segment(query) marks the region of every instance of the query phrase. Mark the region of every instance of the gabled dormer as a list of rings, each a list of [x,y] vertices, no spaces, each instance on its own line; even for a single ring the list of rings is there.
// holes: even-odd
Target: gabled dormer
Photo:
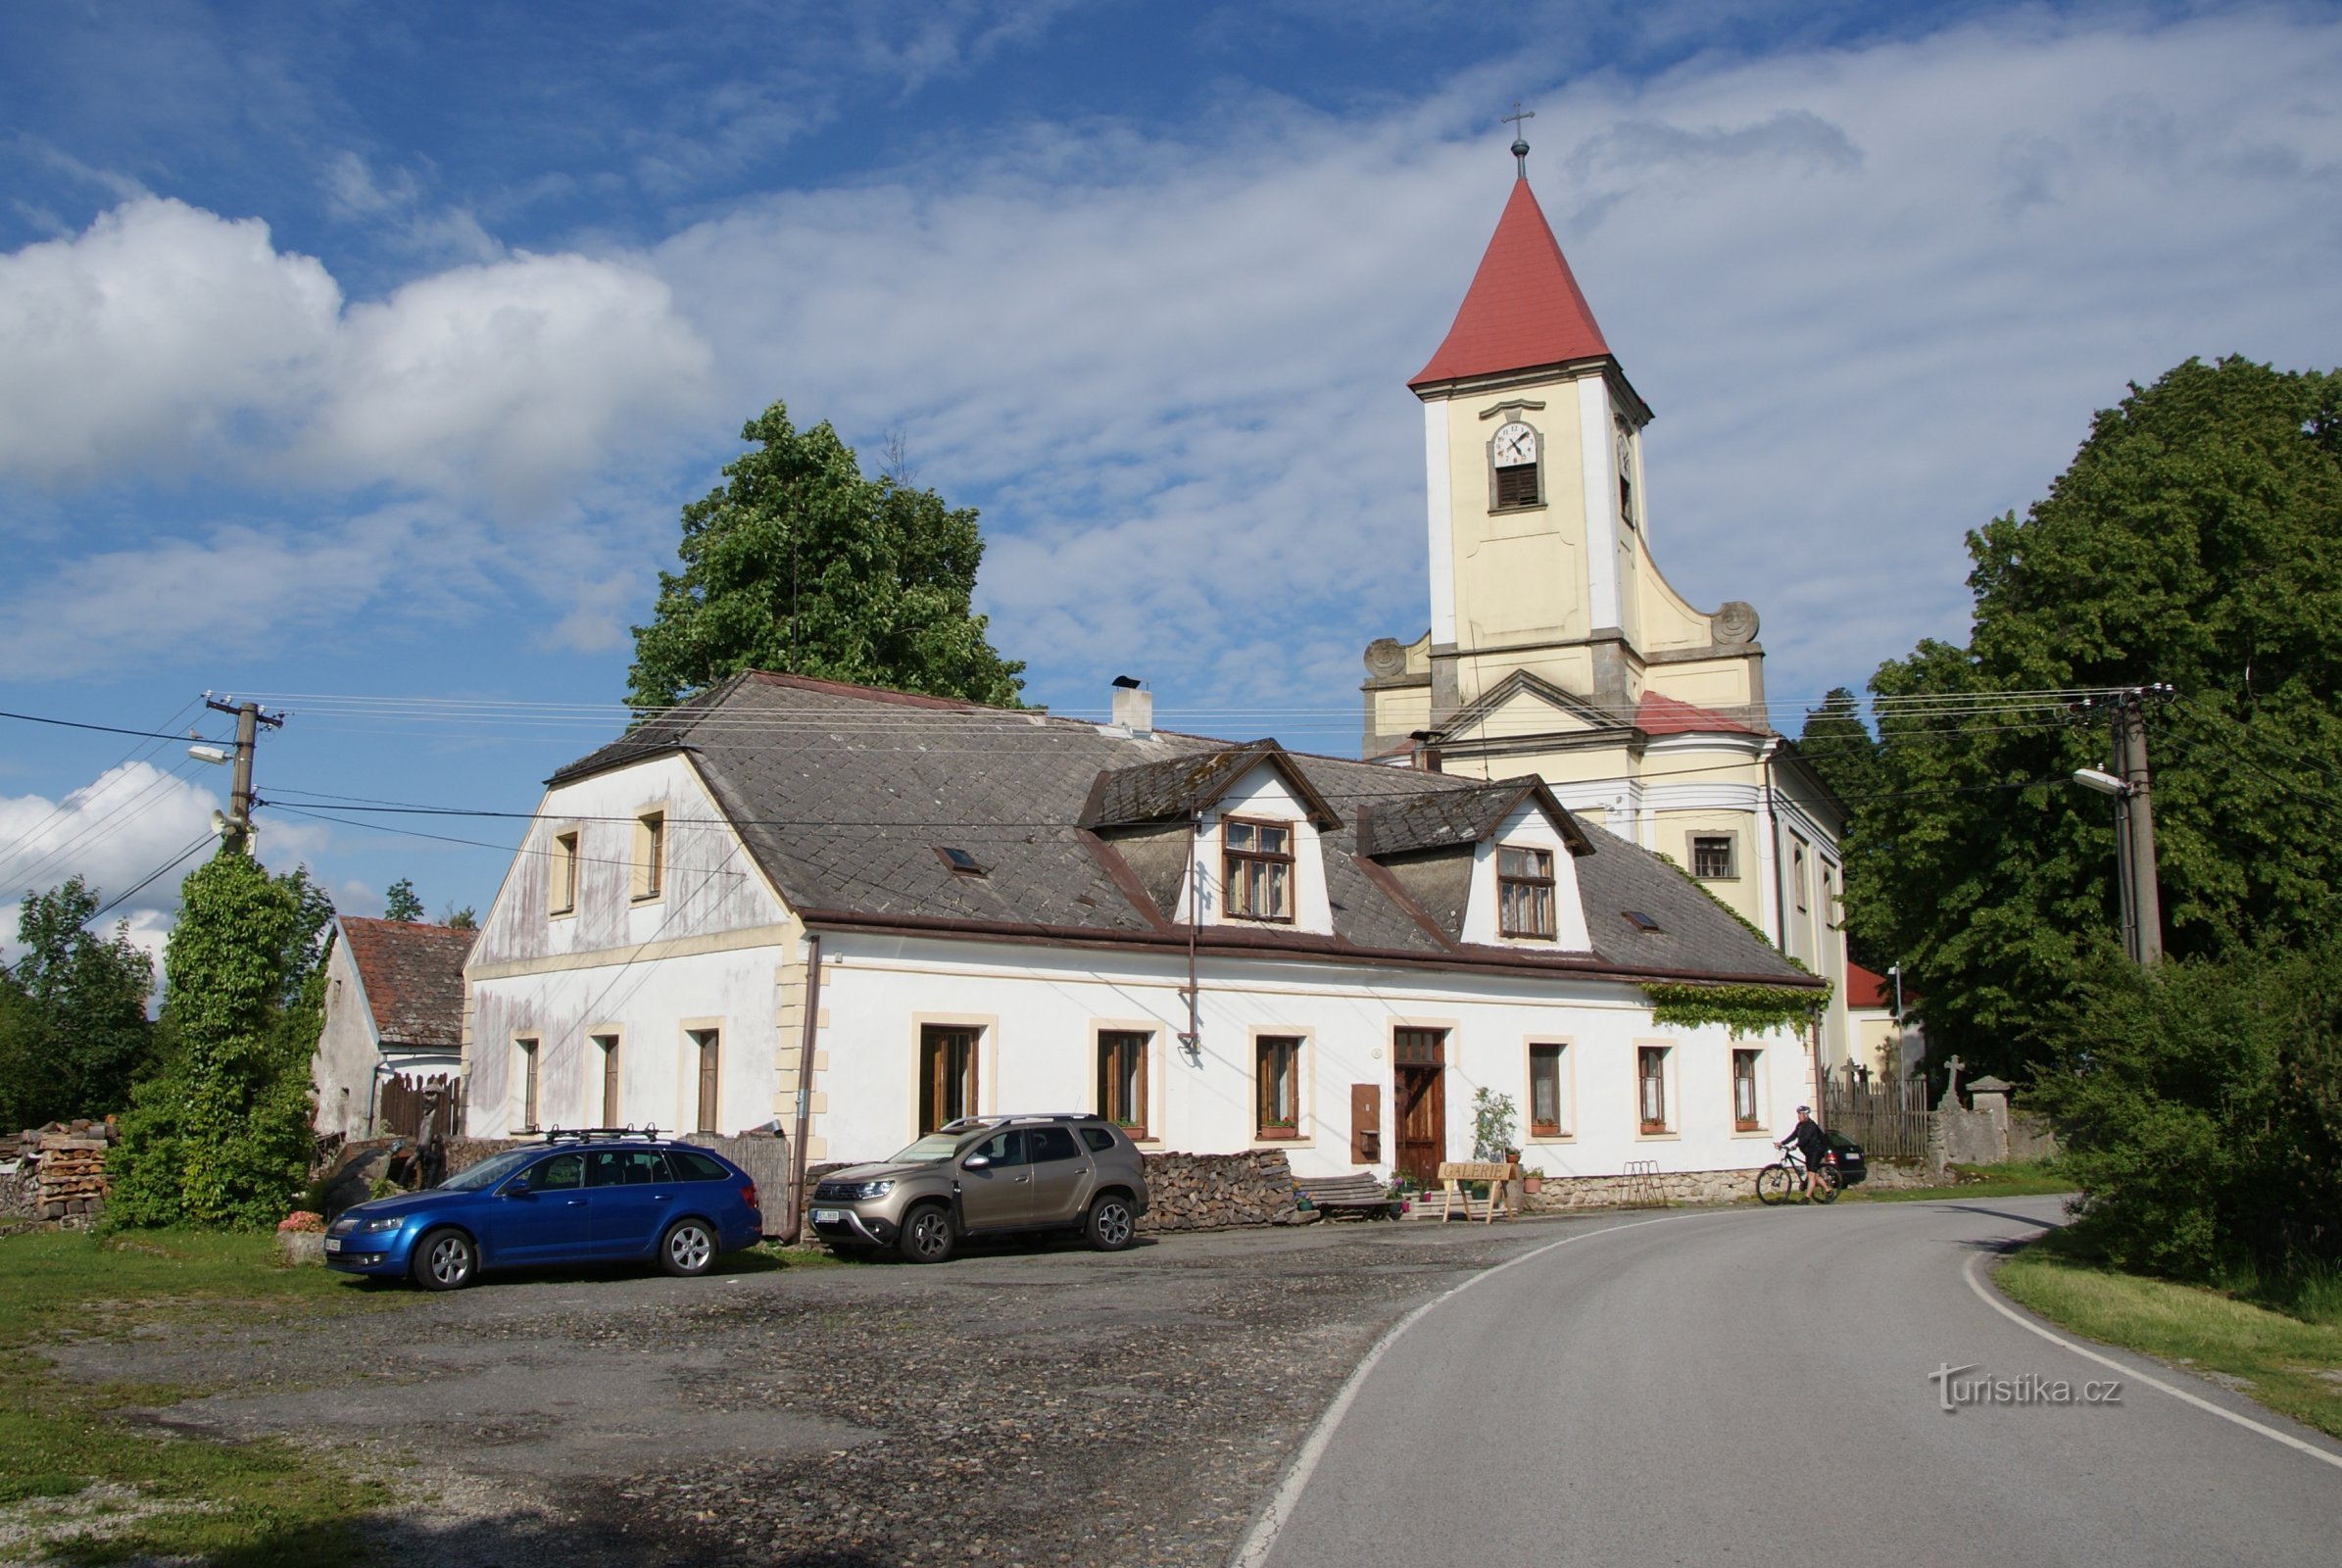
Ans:
[[[1358,825],[1358,852],[1385,871],[1452,941],[1547,953],[1589,953],[1591,946],[1575,861],[1593,851],[1588,837],[1538,779],[1519,778],[1473,788],[1433,793],[1364,809]]]
[[[1322,836],[1342,822],[1293,760],[1274,741],[1262,742],[1098,773],[1080,822],[1118,851],[1167,920],[1273,931],[1333,935]]]

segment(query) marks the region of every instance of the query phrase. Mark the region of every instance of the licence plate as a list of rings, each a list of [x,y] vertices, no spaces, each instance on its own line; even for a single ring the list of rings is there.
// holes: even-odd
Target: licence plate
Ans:
[[[342,1240],[329,1238],[323,1242],[323,1250],[328,1253],[336,1253],[342,1250],[343,1247]]]
[[[835,1208],[815,1208],[812,1212],[812,1221],[817,1224],[827,1224],[842,1223],[845,1217],[843,1211]]]

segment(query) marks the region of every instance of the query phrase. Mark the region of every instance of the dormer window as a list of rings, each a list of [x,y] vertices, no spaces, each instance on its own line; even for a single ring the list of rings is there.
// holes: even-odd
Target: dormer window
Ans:
[[[1491,442],[1492,483],[1491,510],[1505,510],[1537,506],[1543,504],[1539,470],[1540,442],[1537,430],[1516,418],[1505,423],[1496,432]]]
[[[1224,883],[1226,891],[1226,912],[1230,918],[1290,923],[1293,918],[1293,831],[1292,825],[1232,818],[1223,820]]]
[[[1552,852],[1540,849],[1498,848],[1497,854],[1500,929],[1504,937],[1551,940],[1556,937],[1554,861]]]

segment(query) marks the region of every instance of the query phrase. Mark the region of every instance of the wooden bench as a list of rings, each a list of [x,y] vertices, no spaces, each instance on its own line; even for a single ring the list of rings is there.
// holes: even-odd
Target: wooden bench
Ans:
[[[1368,1172],[1342,1177],[1296,1179],[1296,1191],[1330,1219],[1342,1214],[1355,1214],[1369,1219],[1395,1217],[1399,1207],[1398,1201],[1391,1198],[1384,1183]]]

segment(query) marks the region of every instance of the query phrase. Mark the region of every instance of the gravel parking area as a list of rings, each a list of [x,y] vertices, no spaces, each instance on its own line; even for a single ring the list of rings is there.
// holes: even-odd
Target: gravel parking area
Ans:
[[[1219,1565],[1298,1441],[1374,1337],[1423,1296],[1588,1222],[1572,1218],[1502,1225],[1343,1224],[1158,1239],[1108,1256],[1053,1245],[981,1251],[934,1268],[883,1263],[734,1272],[691,1282],[617,1273],[490,1281],[453,1297],[415,1296],[394,1310],[171,1338],[55,1347],[67,1375],[213,1391],[146,1416],[179,1430],[231,1439],[272,1433],[329,1445],[418,1499],[377,1525],[386,1561],[456,1568],[756,1563],[829,1568],[906,1564]]]

